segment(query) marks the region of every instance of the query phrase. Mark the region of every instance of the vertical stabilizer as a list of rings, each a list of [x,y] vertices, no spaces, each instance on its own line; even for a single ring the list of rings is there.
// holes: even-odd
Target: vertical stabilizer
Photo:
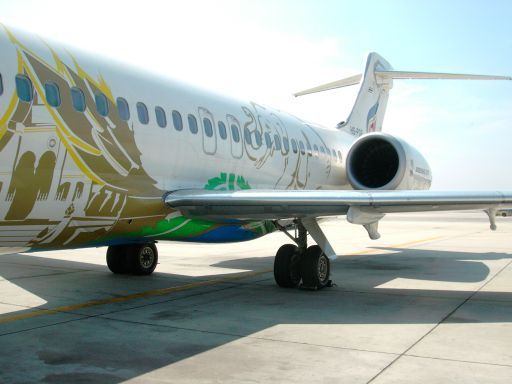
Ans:
[[[392,71],[391,65],[379,55],[373,52],[368,55],[364,74],[360,83],[360,88],[353,108],[346,122],[339,124],[338,128],[349,132],[355,136],[360,136],[366,133],[381,131],[390,89],[391,89],[393,79],[378,77],[375,72],[382,71]]]

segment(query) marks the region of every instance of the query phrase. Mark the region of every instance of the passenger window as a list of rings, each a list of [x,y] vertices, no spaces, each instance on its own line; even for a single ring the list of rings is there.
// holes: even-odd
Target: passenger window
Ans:
[[[220,121],[219,123],[218,121],[218,129],[220,137],[224,140],[227,138],[227,134],[226,127],[224,123]]]
[[[149,115],[148,110],[146,106],[143,102],[138,102],[136,105],[137,112],[138,118],[140,122],[141,123],[145,125],[149,123]]]
[[[258,131],[256,131],[254,132],[256,143],[257,146],[260,147],[262,143],[262,137],[260,132]]]
[[[320,149],[321,155],[325,155],[325,151],[323,146],[320,146]]]
[[[314,153],[315,157],[318,157],[319,153],[319,150],[317,145],[315,144],[314,143],[313,150],[314,148]]]
[[[305,155],[305,147],[302,141],[299,141],[299,145],[301,154],[304,155]]]
[[[61,101],[60,94],[58,87],[54,82],[49,81],[44,84],[45,92],[45,96],[47,101],[50,106],[54,107],[58,107],[61,105]]]
[[[283,140],[283,146],[285,150],[285,154],[289,152],[289,142],[288,138],[284,137]]]
[[[274,136],[274,145],[276,150],[281,150],[281,142],[280,138],[276,133]]]
[[[25,102],[31,102],[33,98],[33,89],[32,84],[29,78],[25,75],[16,75],[15,80],[16,89],[19,99]]]
[[[335,150],[333,148],[332,153],[332,157],[334,161],[337,161],[337,158]]]
[[[311,157],[312,155],[312,148],[309,142],[306,142],[306,144],[308,155],[309,156]]]
[[[72,87],[70,91],[71,93],[71,99],[73,107],[77,112],[84,112],[86,108],[86,106],[85,97],[81,89],[77,87]]]
[[[101,116],[105,117],[109,114],[108,100],[105,95],[101,93],[97,93],[96,95],[95,93],[95,102],[97,111]]]
[[[238,143],[240,140],[240,132],[238,126],[237,126],[233,124],[231,126],[232,139],[233,137],[234,142]]]
[[[244,137],[247,144],[251,145],[252,143],[251,133],[250,132],[248,128],[246,127],[244,130]]]
[[[197,121],[194,115],[190,114],[188,116],[188,121],[190,132],[197,135],[198,129]]]
[[[165,128],[167,125],[167,120],[165,112],[162,107],[157,106],[156,108],[155,106],[155,112],[157,123],[160,126],[158,127]]]
[[[270,135],[268,132],[266,132],[264,138],[265,136],[265,140],[267,148],[270,149],[272,147],[272,143]]]
[[[130,114],[128,102],[123,98],[122,97],[118,97],[116,101],[117,101],[117,105],[118,113],[119,116],[122,120],[127,121],[130,119]]]
[[[298,151],[297,144],[295,139],[291,139],[291,142],[293,153],[298,153]]]
[[[211,120],[207,118],[203,118],[203,121],[205,133],[207,137],[212,137],[213,135],[213,128]]]
[[[178,131],[182,131],[183,127],[183,123],[181,114],[178,111],[174,110],[173,109],[172,116],[174,128]]]
[[[2,76],[0,73],[0,95],[4,94],[3,93],[3,85]]]

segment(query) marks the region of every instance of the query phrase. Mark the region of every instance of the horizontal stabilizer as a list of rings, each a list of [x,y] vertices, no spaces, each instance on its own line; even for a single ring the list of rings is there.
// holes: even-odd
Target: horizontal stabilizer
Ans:
[[[339,80],[308,89],[294,94],[295,98],[296,97],[308,94],[320,92],[340,88],[359,84],[362,77],[361,73],[356,75]]]
[[[467,74],[444,73],[426,72],[397,71],[396,71],[375,71],[376,77],[396,79],[442,79],[465,80],[512,80],[512,77],[508,76],[483,75]]]
[[[512,76],[483,75],[469,74],[444,73],[428,72],[395,71],[393,70],[375,70],[374,73],[377,80],[392,79],[437,79],[460,80],[512,80]],[[346,78],[301,91],[294,94],[295,97],[345,87],[359,84],[362,77],[361,73]]]

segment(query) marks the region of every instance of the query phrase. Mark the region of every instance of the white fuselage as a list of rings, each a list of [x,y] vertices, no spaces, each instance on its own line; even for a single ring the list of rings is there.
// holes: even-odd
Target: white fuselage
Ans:
[[[0,72],[4,89],[0,97],[0,220],[5,236],[0,237],[0,246],[54,247],[101,243],[104,237],[123,238],[121,224],[144,218],[164,218],[170,214],[161,199],[165,192],[188,188],[229,189],[349,189],[344,162],[349,146],[357,138],[346,132],[327,129],[307,123],[286,113],[249,101],[242,101],[222,96],[168,79],[159,77],[83,53],[75,53],[24,34],[7,30],[0,32]],[[16,75],[24,74],[32,81],[35,97],[29,104],[19,99],[15,82]],[[74,111],[67,87],[78,87],[86,94],[86,112]],[[62,104],[56,108],[48,103],[45,85],[48,81],[59,84]],[[99,116],[94,97],[99,93],[105,94],[110,102],[108,116]],[[120,120],[116,104],[119,96],[129,103],[130,119]],[[148,124],[138,116],[138,103],[143,103],[148,112]],[[161,107],[165,116],[165,124],[158,124],[155,109]],[[197,121],[197,133],[192,129],[189,117]],[[27,193],[25,186],[42,185]],[[79,240],[84,233],[89,234],[87,239]],[[144,172],[144,178],[135,172]],[[21,200],[26,199],[30,209]]]

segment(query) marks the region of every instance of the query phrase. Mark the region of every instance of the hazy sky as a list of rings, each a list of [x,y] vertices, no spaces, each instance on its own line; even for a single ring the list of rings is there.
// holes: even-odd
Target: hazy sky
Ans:
[[[34,31],[42,35],[125,61],[163,75],[181,79],[223,92],[250,98],[288,111],[308,120],[331,126],[346,118],[352,107],[357,87],[294,99],[290,94],[299,90],[361,72],[368,52],[379,51],[396,69],[423,71],[449,71],[467,73],[512,75],[512,2],[506,1],[336,1],[332,0],[146,1],[52,1],[0,0],[0,22]],[[489,82],[475,81],[425,81],[396,81],[389,102],[383,130],[407,140],[423,153],[432,167],[435,189],[512,189],[512,81]]]

